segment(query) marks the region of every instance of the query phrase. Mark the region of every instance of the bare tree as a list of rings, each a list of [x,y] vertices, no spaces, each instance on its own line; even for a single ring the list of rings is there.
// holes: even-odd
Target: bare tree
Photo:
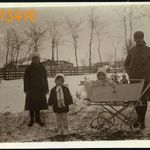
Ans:
[[[4,39],[3,40],[4,46],[6,49],[6,55],[5,64],[7,67],[8,63],[9,63],[14,61],[15,51],[15,45],[12,32],[12,29],[8,29],[10,30],[7,30],[5,36],[4,34]]]
[[[134,26],[133,21],[135,17],[134,14],[132,5],[131,7],[129,6],[126,7],[125,5],[125,7],[120,10],[121,11],[117,10],[117,13],[121,20],[121,22],[123,26],[125,41],[125,48],[128,54],[130,48],[133,46],[133,41],[132,37],[133,33],[133,28]]]
[[[97,16],[95,14],[95,8],[93,8],[95,7],[91,8],[88,18],[89,28],[90,26],[90,35],[89,50],[89,72],[91,70],[92,60],[91,58],[92,48],[93,37],[94,31],[97,21]]]
[[[13,59],[17,64],[18,62],[19,55],[22,47],[26,42],[28,40],[26,39],[18,33],[17,32],[15,29],[11,29],[12,39],[12,49],[14,50],[15,49],[14,53],[14,57],[12,53]]]
[[[52,61],[56,60],[55,59],[54,55],[55,53],[55,47],[57,50],[57,61],[58,59],[58,51],[59,45],[60,45],[62,40],[63,34],[61,30],[61,27],[62,23],[57,21],[56,20],[52,18],[50,22],[48,20],[47,22],[48,28],[50,35],[49,33],[51,42],[52,56]]]
[[[7,30],[4,36],[4,39],[2,41],[4,44],[4,48],[6,48],[6,55],[5,59],[4,68],[3,70],[4,76],[3,75],[4,79],[8,79],[7,78],[6,72],[7,66],[8,65],[10,61],[10,59],[12,63],[13,59],[14,46],[12,40],[13,42],[12,37],[12,35],[11,30]]]
[[[115,72],[116,74],[117,62],[116,64],[117,60],[117,50],[119,43],[119,35],[116,39],[117,41],[116,42],[112,41],[112,45],[114,49],[114,57],[115,55],[114,60]]]
[[[3,64],[4,64],[5,58],[6,53],[5,52],[4,48],[1,42],[3,41],[0,41],[1,46],[0,49],[0,64]],[[2,39],[1,38],[1,40],[2,40]],[[1,65],[0,66],[1,68]]]
[[[11,59],[10,57],[12,64],[13,64],[15,56],[15,45],[14,40],[12,34],[12,30],[11,32],[11,37],[12,35],[11,41],[10,48],[11,50],[10,55]]]
[[[58,31],[55,41],[55,45],[57,57],[57,61],[59,61],[59,49],[60,45],[62,45],[64,43],[63,38],[63,34],[59,29],[59,33]]]
[[[81,26],[82,22],[81,19],[77,20],[70,19],[66,17],[66,21],[68,28],[68,30],[72,38],[73,42],[75,57],[77,70],[78,72],[78,43],[79,35],[81,30]]]
[[[31,25],[28,31],[25,31],[25,33],[27,37],[29,40],[29,45],[33,47],[30,48],[34,51],[38,52],[45,38],[46,34],[46,29],[43,29],[43,27],[40,27],[36,24],[31,24]]]
[[[100,61],[100,65],[102,68],[102,58],[100,49],[101,43],[102,34],[105,33],[103,31],[105,27],[105,24],[103,22],[97,21],[96,25],[95,26],[95,32],[97,37],[98,43],[98,47],[97,48]]]
[[[57,54],[57,60],[58,62],[59,45],[61,44],[63,35],[61,28],[62,24],[61,22],[57,21],[53,18],[52,17],[50,23],[48,20],[47,22],[49,33],[49,35],[51,43],[52,60],[52,64],[50,64],[51,74],[51,76],[53,76],[53,72],[55,72],[55,66],[54,68],[55,62],[55,54],[54,56],[55,52],[55,47],[57,51],[56,50]]]
[[[7,30],[5,35],[4,36],[4,41],[3,39],[4,47],[6,47],[6,53],[5,66],[7,66],[9,59],[10,48],[11,42],[11,34],[10,30]]]

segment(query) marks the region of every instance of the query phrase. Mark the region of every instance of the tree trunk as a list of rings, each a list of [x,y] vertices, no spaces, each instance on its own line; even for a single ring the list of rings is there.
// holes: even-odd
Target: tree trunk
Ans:
[[[17,44],[17,52],[15,62],[16,60],[16,64],[18,64],[18,59],[20,50],[20,46],[18,45],[18,41]]]
[[[57,42],[56,46],[57,56],[57,63],[59,59],[59,44]]]
[[[89,47],[89,74],[91,71],[91,50],[92,52],[91,48],[92,50],[92,46],[93,34],[93,29],[92,27],[91,33]]]
[[[133,28],[132,17],[132,12],[130,12],[130,16],[129,21],[130,27],[129,25],[130,29],[130,37],[129,42],[128,49],[130,49],[132,45],[132,32]],[[131,11],[132,11],[132,10],[131,9]]]
[[[126,15],[124,18],[124,27],[125,39],[125,44],[127,52],[128,55],[128,43],[127,34],[127,30],[126,19]]]
[[[7,44],[7,48],[6,59],[6,63],[5,63],[7,67],[8,62],[8,58],[9,50],[9,46]]]
[[[52,61],[54,61],[54,53],[55,43],[53,39],[52,44]]]
[[[115,63],[114,61],[115,69],[115,75],[116,73],[116,66],[117,68],[116,59],[116,47],[115,49]]]
[[[100,49],[100,40],[99,38],[98,45],[98,51],[100,62],[100,67],[102,67],[102,59]]]
[[[53,39],[52,41],[52,63],[50,69],[51,67],[51,76],[53,76],[54,70],[54,53],[55,43]]]
[[[34,48],[35,52],[38,52],[38,43],[37,39],[33,42],[35,42],[35,50]]]
[[[74,43],[75,53],[75,57],[76,63],[77,71],[78,73],[78,63],[77,50],[77,42],[75,38]]]
[[[14,53],[14,46],[12,46],[11,58],[11,62],[15,61],[14,60],[14,55],[13,57]]]
[[[3,79],[6,80],[7,80],[7,77],[6,70],[7,72],[6,68],[7,70],[8,59],[9,49],[9,45],[7,45],[6,60],[5,65],[3,71]]]

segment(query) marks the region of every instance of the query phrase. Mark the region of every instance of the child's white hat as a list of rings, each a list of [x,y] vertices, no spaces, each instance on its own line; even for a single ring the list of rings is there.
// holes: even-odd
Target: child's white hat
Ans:
[[[103,66],[103,68],[99,68],[97,71],[97,76],[99,72],[100,74],[101,72],[105,74],[106,77],[107,73],[106,70]]]
[[[60,73],[57,73],[55,76],[55,81],[57,77],[60,76],[64,79],[64,77],[65,79],[64,74]]]

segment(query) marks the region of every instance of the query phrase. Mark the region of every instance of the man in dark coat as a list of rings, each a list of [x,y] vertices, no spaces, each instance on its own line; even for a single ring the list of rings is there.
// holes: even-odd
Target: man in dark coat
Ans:
[[[150,81],[150,49],[144,42],[144,34],[142,31],[138,31],[134,33],[134,39],[136,43],[136,47],[135,45],[129,52],[127,57],[126,58],[124,66],[125,66],[125,69],[129,76],[129,79],[144,79],[145,81],[143,89],[144,90],[146,86],[147,86]],[[145,116],[147,109],[147,101],[149,98],[150,97],[148,92],[147,92],[141,97],[142,105],[136,107],[136,111],[138,116],[138,120],[134,126],[136,127],[140,125],[141,130],[142,129],[145,128]],[[131,83],[133,83],[132,80]]]
[[[28,126],[33,126],[34,120],[34,116],[37,123],[39,123],[39,125],[43,126],[44,124],[45,123],[41,121],[40,114],[40,110],[44,109],[48,109],[48,103],[47,105],[46,95],[48,92],[49,91],[48,86],[47,76],[45,68],[40,62],[40,56],[38,53],[34,52],[32,55],[32,63],[26,68],[24,76],[24,91],[26,95],[25,108],[25,110],[29,110],[30,114],[30,118],[31,118],[29,123]]]

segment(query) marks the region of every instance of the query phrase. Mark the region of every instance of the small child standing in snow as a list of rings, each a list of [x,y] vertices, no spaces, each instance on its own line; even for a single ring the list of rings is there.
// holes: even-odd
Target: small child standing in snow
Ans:
[[[69,112],[69,105],[73,104],[73,101],[69,90],[68,87],[67,87],[63,85],[64,81],[64,75],[62,74],[56,74],[55,79],[56,86],[55,87],[51,89],[51,91],[48,102],[49,105],[53,106],[53,110],[56,115],[57,122],[58,134],[61,135],[66,135],[68,132],[68,127],[67,112]]]

